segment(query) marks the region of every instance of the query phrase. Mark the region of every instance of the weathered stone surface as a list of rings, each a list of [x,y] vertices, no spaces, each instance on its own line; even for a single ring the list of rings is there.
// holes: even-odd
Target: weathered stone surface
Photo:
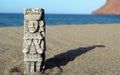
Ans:
[[[45,43],[45,24],[44,15],[44,11],[43,9],[35,8],[37,9],[32,9],[28,8],[30,9],[25,9],[24,14],[24,38],[23,38],[24,40],[23,45],[24,61],[25,70],[23,71],[26,73],[35,72],[39,71],[38,72],[44,69],[45,52],[46,47],[44,46],[46,46]]]
[[[120,15],[120,0],[107,0],[107,3],[99,9],[93,12],[93,14],[102,14],[115,15]]]

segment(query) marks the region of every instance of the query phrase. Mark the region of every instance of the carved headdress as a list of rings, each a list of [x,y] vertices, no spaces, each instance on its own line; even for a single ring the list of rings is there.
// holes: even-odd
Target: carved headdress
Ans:
[[[25,17],[24,15],[25,20],[40,20],[42,17],[43,11],[44,10],[39,8],[33,9],[29,8],[24,10],[24,13]]]

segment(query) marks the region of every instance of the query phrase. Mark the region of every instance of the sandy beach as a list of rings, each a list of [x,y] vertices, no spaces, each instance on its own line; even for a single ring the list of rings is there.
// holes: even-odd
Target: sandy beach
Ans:
[[[95,25],[67,25],[51,26],[47,26],[46,29],[46,43],[47,47],[46,54],[46,66],[45,75],[120,75],[120,24],[101,24],[103,25],[97,24],[93,24]],[[22,75],[23,69],[23,55],[22,51],[23,47],[23,27],[2,27],[4,28],[0,28],[0,75],[8,75],[11,73],[19,73]]]

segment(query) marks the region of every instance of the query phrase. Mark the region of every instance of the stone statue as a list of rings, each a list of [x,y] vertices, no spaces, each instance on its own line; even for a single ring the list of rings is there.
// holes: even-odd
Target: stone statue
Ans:
[[[42,9],[32,9],[28,8],[30,9],[25,9],[24,14],[24,38],[23,38],[24,40],[23,45],[24,61],[25,70],[23,71],[26,73],[37,72],[38,70],[38,72],[42,71],[45,67],[44,63],[45,59],[45,52],[46,48],[45,37],[45,25],[44,14],[44,10]]]

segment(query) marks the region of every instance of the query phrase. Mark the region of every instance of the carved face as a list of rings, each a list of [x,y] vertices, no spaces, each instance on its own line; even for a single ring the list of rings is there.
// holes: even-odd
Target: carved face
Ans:
[[[31,33],[35,33],[38,29],[38,21],[29,21],[29,25],[28,26],[29,30]]]

